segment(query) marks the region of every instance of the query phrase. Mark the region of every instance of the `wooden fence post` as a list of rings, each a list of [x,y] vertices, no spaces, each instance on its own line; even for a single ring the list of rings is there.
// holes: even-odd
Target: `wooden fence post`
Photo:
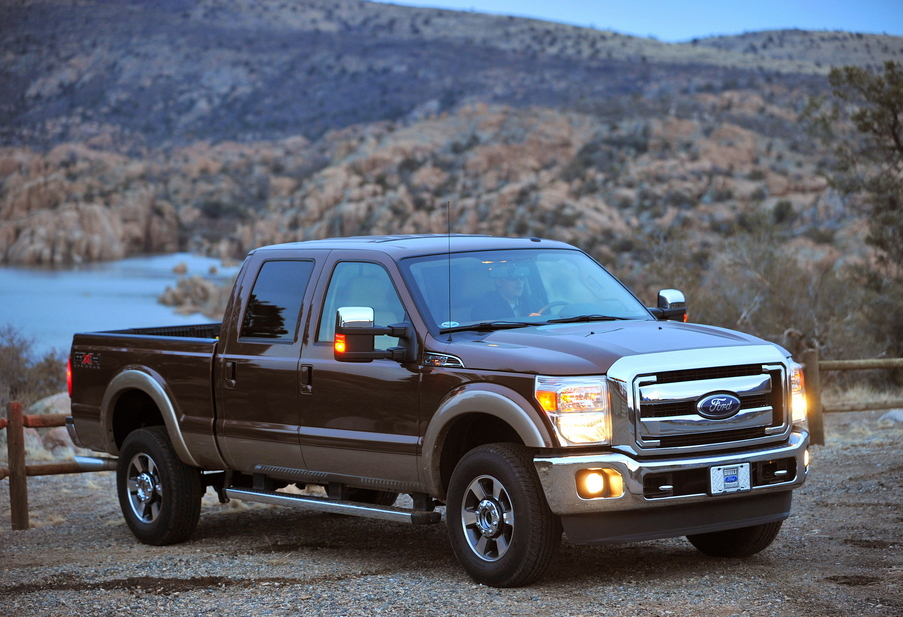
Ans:
[[[9,487],[12,530],[27,530],[29,526],[28,499],[27,490],[27,473],[25,461],[25,450],[24,427],[22,404],[18,402],[10,402],[7,407],[8,411],[7,443],[10,475],[9,480]]]
[[[804,351],[804,378],[807,397],[808,421],[810,432],[810,443],[817,445],[825,445],[823,414],[823,407],[821,397],[821,393],[818,352],[816,348]]]

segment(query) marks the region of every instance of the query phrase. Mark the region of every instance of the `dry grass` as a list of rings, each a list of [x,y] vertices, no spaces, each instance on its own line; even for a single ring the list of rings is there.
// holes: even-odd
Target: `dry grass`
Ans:
[[[846,387],[830,387],[825,389],[822,394],[823,403],[827,406],[859,402],[883,402],[903,400],[903,388],[885,387],[879,387],[868,384],[856,384]]]
[[[892,418],[891,410],[873,410],[830,413],[825,423],[825,438],[827,443],[886,445],[903,443],[903,422]],[[881,388],[865,384],[861,384],[843,388],[828,388],[823,395],[823,401],[827,406],[853,402],[890,401],[903,400],[903,388]]]

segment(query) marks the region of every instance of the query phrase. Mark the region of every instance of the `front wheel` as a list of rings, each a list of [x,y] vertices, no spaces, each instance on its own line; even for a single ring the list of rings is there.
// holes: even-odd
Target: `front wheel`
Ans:
[[[692,535],[686,536],[690,543],[704,554],[716,557],[739,558],[751,556],[767,548],[777,536],[782,526],[782,521],[736,529]]]
[[[548,568],[561,541],[562,528],[559,519],[549,509],[528,449],[520,444],[497,443],[480,446],[467,453],[458,464],[450,480],[446,513],[449,537],[453,549],[463,568],[475,581],[494,587],[515,587],[528,585],[539,580]]]
[[[136,430],[128,435],[121,448],[117,470],[117,488],[121,509],[128,527],[142,543],[154,545],[167,545],[182,542],[192,534],[198,523],[204,489],[201,479],[200,471],[181,462],[175,452],[164,427],[149,427]]]

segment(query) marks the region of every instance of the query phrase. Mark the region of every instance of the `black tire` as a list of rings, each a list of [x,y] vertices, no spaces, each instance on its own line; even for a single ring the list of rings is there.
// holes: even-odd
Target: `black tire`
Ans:
[[[184,541],[193,533],[198,523],[204,489],[201,479],[200,471],[181,462],[175,452],[164,427],[150,427],[136,430],[127,436],[121,449],[117,469],[117,488],[120,504],[126,523],[134,535],[143,543],[153,545],[168,545]]]
[[[739,558],[751,556],[767,548],[777,536],[782,526],[782,521],[724,531],[699,534],[686,537],[698,550],[707,555],[716,557]]]
[[[353,488],[348,490],[348,500],[363,503],[382,506],[390,506],[394,504],[398,497],[399,493],[395,492],[361,488]]]
[[[464,570],[476,581],[494,587],[515,587],[529,585],[540,579],[552,561],[561,541],[562,529],[560,521],[549,509],[528,449],[520,444],[498,443],[479,446],[466,454],[454,470],[449,486],[446,513],[449,538],[453,549]]]

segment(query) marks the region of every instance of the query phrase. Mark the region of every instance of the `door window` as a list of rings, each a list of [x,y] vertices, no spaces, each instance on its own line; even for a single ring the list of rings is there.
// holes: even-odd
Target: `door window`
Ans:
[[[268,261],[263,264],[254,285],[245,311],[240,334],[241,338],[264,339],[268,342],[275,341],[293,342],[295,339],[302,301],[314,266],[313,261]]]
[[[321,342],[332,342],[334,337],[336,314],[340,307],[371,307],[374,311],[375,326],[384,326],[404,322],[406,314],[400,299],[388,272],[379,264],[360,262],[340,262],[335,268],[325,299],[317,340]],[[374,346],[378,349],[387,349],[398,345],[398,337],[376,336]]]

